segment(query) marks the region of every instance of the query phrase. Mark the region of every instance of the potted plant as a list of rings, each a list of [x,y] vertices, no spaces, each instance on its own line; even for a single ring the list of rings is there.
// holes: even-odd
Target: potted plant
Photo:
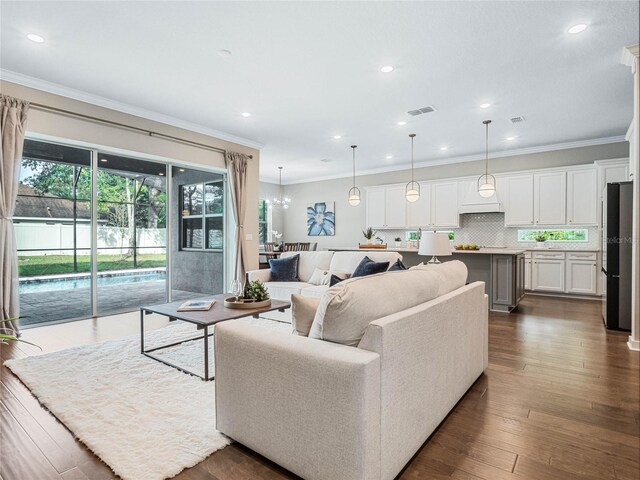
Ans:
[[[396,237],[394,240],[396,249],[397,248],[400,248],[402,245],[401,241],[401,237]]]
[[[262,282],[258,280],[254,280],[246,283],[244,291],[244,297],[245,301],[250,300],[254,302],[263,302],[269,300],[269,295],[266,288]]]
[[[539,232],[535,234],[534,239],[535,239],[537,248],[544,248],[547,237],[545,233]]]
[[[372,227],[368,227],[367,229],[362,231],[364,237],[368,242],[366,243],[371,244],[373,239],[377,232],[373,230]]]

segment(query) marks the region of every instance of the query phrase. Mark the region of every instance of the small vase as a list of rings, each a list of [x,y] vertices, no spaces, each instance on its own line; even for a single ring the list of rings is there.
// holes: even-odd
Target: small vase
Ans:
[[[545,242],[536,242],[536,247],[539,248],[545,248]]]
[[[396,248],[400,248],[402,247],[402,243],[400,242],[395,242],[395,246]]]

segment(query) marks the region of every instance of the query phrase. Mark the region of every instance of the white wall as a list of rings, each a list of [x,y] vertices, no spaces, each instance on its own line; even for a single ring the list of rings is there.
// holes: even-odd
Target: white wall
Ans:
[[[410,174],[408,170],[400,171],[357,177],[356,184],[361,189],[363,199],[358,207],[350,207],[347,201],[347,193],[352,184],[352,179],[348,178],[296,184],[285,186],[285,192],[292,200],[290,208],[283,213],[284,240],[289,242],[302,241],[318,241],[318,250],[333,247],[355,246],[363,240],[362,231],[365,227],[366,200],[363,187],[369,186],[408,182]],[[589,164],[599,160],[629,157],[629,151],[627,142],[508,157],[490,160],[490,170],[494,173],[585,164]],[[318,201],[335,201],[336,235],[332,237],[308,237],[306,229],[306,207]],[[422,168],[415,171],[415,180],[428,180],[452,178],[470,175],[480,175],[484,170],[484,161],[471,162]],[[390,243],[394,239],[389,237]]]

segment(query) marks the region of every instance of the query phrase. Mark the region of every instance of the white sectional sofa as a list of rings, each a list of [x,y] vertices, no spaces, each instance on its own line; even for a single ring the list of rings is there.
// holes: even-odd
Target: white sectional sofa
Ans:
[[[466,268],[463,282],[458,282],[453,290],[446,288],[448,280],[428,272],[390,272],[344,281],[327,290],[321,298],[310,332],[321,332],[317,339],[237,322],[227,322],[217,325],[215,339],[217,429],[307,480],[391,480],[397,475],[486,368],[488,361],[488,305],[482,281],[466,285]],[[347,346],[341,332],[351,320],[360,322],[364,332],[356,346]],[[317,329],[321,309],[324,313],[323,328]],[[333,334],[333,341],[325,340]]]
[[[293,293],[307,296],[320,297],[330,287],[326,285],[315,285],[308,283],[316,268],[342,273],[352,273],[365,256],[376,262],[389,262],[390,266],[398,260],[402,260],[400,253],[387,251],[371,252],[345,251],[341,252],[323,251],[303,251],[301,252],[283,252],[280,258],[287,258],[299,254],[298,273],[300,282],[271,282],[271,273],[269,269],[256,270],[247,272],[248,280],[261,280],[265,285],[271,298],[288,301]]]

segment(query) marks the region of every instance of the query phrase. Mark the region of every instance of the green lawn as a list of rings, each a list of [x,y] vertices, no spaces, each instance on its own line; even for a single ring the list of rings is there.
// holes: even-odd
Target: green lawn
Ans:
[[[73,263],[73,256],[69,255],[48,255],[46,256],[22,256],[18,257],[20,277],[25,277],[47,275],[55,275],[68,273],[90,272],[91,263],[89,255],[79,255],[77,258],[77,270],[74,272]],[[133,257],[122,259],[120,255],[98,255],[98,271],[104,271],[130,269],[134,269]],[[166,266],[166,259],[165,254],[141,254],[137,256],[137,268],[141,268],[162,267]]]

